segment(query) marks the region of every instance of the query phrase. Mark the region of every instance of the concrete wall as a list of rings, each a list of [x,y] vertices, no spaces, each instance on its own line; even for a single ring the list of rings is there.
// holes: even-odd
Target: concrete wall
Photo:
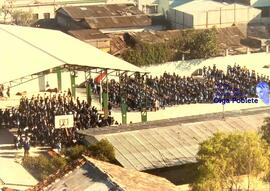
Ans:
[[[224,9],[216,10],[200,13],[194,15],[194,28],[207,28],[215,26],[220,27],[227,27],[232,26],[235,22],[235,24],[252,23],[261,22],[260,19],[260,10],[251,8],[232,8],[233,4],[229,9]]]
[[[17,7],[13,8],[16,10],[20,10],[26,12],[30,12],[32,14],[36,14],[38,15],[38,19],[43,19],[45,18],[44,14],[47,13],[51,14],[50,15],[50,18],[54,18],[55,14],[55,8],[57,8],[57,7],[56,5],[54,9],[54,6],[48,5],[50,6],[43,6],[27,7],[15,8]]]
[[[39,4],[41,5],[35,4],[37,5],[22,5],[18,6],[14,5],[14,10],[21,10],[27,12],[31,12],[33,14],[38,14],[38,19],[44,19],[44,13],[48,13],[50,14],[50,18],[54,18],[55,16],[55,12],[58,8],[68,6],[72,6],[87,5],[102,4],[106,4],[104,3],[89,3],[85,2],[87,3],[82,3],[60,4],[53,5],[53,3],[46,5],[42,4],[44,5]]]
[[[170,22],[172,27],[178,29],[189,28],[193,28],[194,24],[194,19],[193,15],[188,14],[180,11],[178,11],[174,9],[170,9],[167,14],[168,19]]]
[[[265,18],[261,18],[261,23],[268,24],[270,24],[270,17],[263,17]]]
[[[237,5],[234,9],[234,5],[227,6],[229,7],[218,9],[220,10],[213,10],[205,12],[196,12],[192,15],[178,11],[174,9],[170,9],[168,12],[168,19],[169,19],[171,23],[173,28],[194,28],[198,29],[205,28],[210,28],[214,26],[219,27],[227,27],[232,26],[235,22],[235,24],[252,23],[260,23],[261,21],[260,11],[261,10],[248,7],[246,8],[237,8]]]
[[[84,41],[91,45],[105,52],[109,52],[110,50],[110,40],[93,40],[89,41]]]

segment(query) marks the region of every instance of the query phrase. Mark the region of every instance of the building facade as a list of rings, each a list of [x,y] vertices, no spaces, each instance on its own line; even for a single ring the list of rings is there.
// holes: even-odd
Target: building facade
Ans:
[[[187,28],[195,28],[195,29],[217,27],[228,27],[239,24],[257,23],[261,22],[261,10],[249,6],[238,4],[233,4],[221,3],[213,1],[207,0],[199,0],[197,1],[192,1],[173,8],[170,8],[167,13],[167,17],[171,24],[172,28],[178,28],[182,29]]]

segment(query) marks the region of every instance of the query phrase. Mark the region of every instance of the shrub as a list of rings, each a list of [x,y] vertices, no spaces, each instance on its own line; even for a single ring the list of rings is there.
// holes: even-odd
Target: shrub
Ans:
[[[66,156],[71,160],[75,160],[81,157],[84,152],[86,152],[87,148],[85,146],[81,145],[76,145],[73,147],[67,148],[62,150],[62,153]]]
[[[51,157],[53,158],[49,158],[46,156],[41,154],[37,157],[30,157],[24,158],[23,162],[23,166],[35,177],[39,180],[41,181],[42,180],[51,174],[56,172],[58,169],[62,169],[67,163],[67,162],[64,158],[57,156]]]
[[[108,162],[115,163],[116,161],[115,157],[115,153],[114,149],[112,145],[108,140],[104,139],[101,140],[95,144],[91,146],[90,147],[89,149],[91,153],[91,155],[97,159]]]

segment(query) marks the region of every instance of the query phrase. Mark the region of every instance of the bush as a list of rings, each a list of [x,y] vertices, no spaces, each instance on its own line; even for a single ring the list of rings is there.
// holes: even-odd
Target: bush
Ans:
[[[76,145],[73,147],[67,148],[62,150],[62,154],[63,154],[69,158],[71,160],[75,160],[81,157],[83,153],[84,153],[88,150],[87,149],[85,146],[81,145]]]
[[[40,155],[37,157],[30,157],[24,158],[23,162],[23,166],[35,177],[40,181],[42,180],[51,174],[56,172],[58,169],[62,169],[67,163],[67,162],[64,158],[57,156],[55,156],[51,158],[49,158],[44,155]]]
[[[130,48],[123,52],[122,57],[124,60],[138,66],[145,66],[178,60],[181,58],[183,53],[185,53],[185,57],[188,59],[209,58],[218,54],[217,31],[214,27],[213,29],[199,30],[186,30],[180,31],[178,36],[164,43],[158,43],[150,44],[144,43],[140,41],[137,42],[133,41],[128,44],[132,44]],[[131,41],[130,39],[127,41]]]
[[[164,44],[158,43],[160,44],[146,44],[140,43],[142,44],[136,44],[134,47],[127,50],[122,54],[123,59],[138,66],[145,66],[153,64],[166,62],[172,60],[172,52],[168,44],[162,43]]]
[[[99,160],[105,161],[108,162],[115,163],[116,161],[115,157],[115,153],[114,149],[112,145],[108,140],[104,139],[101,140],[95,144],[91,146],[90,146],[89,150],[90,150],[92,156]]]

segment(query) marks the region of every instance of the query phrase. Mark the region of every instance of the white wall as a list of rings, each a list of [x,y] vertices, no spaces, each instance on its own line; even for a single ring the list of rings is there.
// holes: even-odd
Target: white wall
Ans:
[[[249,8],[250,7],[244,8],[239,8],[235,7],[235,11],[234,9],[234,5],[230,5],[227,9],[223,8],[222,9],[205,12],[201,12],[194,14],[194,28],[209,28],[214,26],[221,27],[227,27],[231,26],[235,23],[237,24],[253,22],[261,22],[261,18],[260,15],[261,11],[259,9]]]
[[[50,18],[54,18],[55,16],[55,12],[58,8],[68,6],[73,6],[86,5],[103,4],[105,3],[74,3],[70,4],[66,3],[68,4],[56,5],[57,6],[51,5],[32,5],[24,5],[24,7],[16,7],[16,5],[14,5],[14,10],[21,10],[27,12],[31,12],[33,14],[38,14],[39,19],[44,19],[44,13],[50,13]]]
[[[138,28],[112,28],[104,29],[100,29],[101,32],[106,34],[107,33],[118,33],[131,32],[135,32],[150,31],[160,30],[164,29],[164,26],[158,25],[156,26],[149,26]]]
[[[170,62],[152,66],[147,67],[143,68],[148,71],[154,76],[158,75],[162,75],[165,71],[171,73],[171,75],[174,71],[176,74],[185,75],[191,75],[196,69],[201,68],[204,66],[213,66],[213,64],[216,64],[218,68],[226,70],[227,66],[227,65],[231,65],[238,64],[242,66],[246,66],[248,69],[253,70],[260,73],[260,74],[269,75],[270,77],[270,69],[266,69],[262,66],[269,65],[270,55],[270,53],[253,53],[251,54],[239,55],[220,57],[213,58],[207,59],[198,59],[183,61]]]
[[[198,29],[205,28],[210,28],[214,26],[219,27],[227,27],[231,26],[235,23],[237,24],[253,22],[261,22],[261,18],[260,16],[261,10],[252,8],[250,7],[243,8],[243,6],[239,7],[238,8],[236,4],[235,10],[233,4],[218,10],[213,10],[205,12],[197,11],[199,12],[194,12],[193,15],[181,12],[174,9],[170,9],[168,13],[168,17],[174,28],[183,28],[183,26],[185,26],[184,28],[194,28]]]
[[[170,9],[168,12],[168,19],[170,22],[173,28],[181,29],[186,28],[192,28],[194,26],[194,22],[193,15],[188,14],[180,11],[178,11],[174,9]]]

